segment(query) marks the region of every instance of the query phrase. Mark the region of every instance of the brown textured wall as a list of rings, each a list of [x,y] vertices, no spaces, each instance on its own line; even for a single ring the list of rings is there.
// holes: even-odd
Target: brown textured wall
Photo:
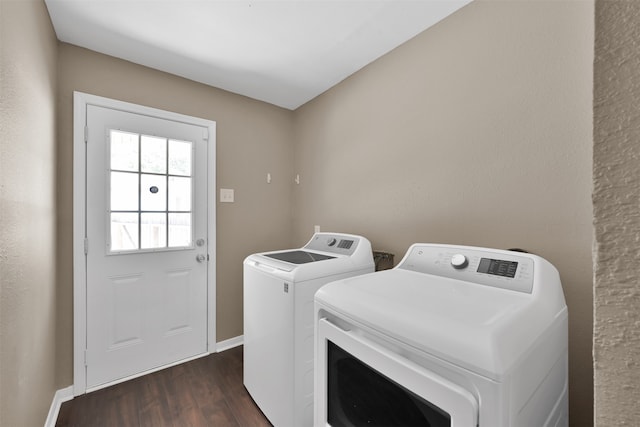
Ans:
[[[595,60],[594,65],[594,155],[593,164],[594,186],[593,196],[595,232],[594,347],[595,416],[596,426],[640,426],[640,320],[640,73],[640,1],[608,1],[596,0]]]
[[[55,358],[56,339],[55,332],[56,285],[55,280],[55,241],[56,237],[55,210],[56,181],[55,176],[55,113],[57,41],[44,4],[41,0],[0,1],[0,92],[1,96],[0,125],[0,426],[43,426],[52,400],[57,388]]]
[[[570,423],[580,427],[592,425],[592,213],[591,198],[593,51],[593,1],[475,1],[430,29],[409,41],[296,111],[295,166],[302,182],[294,188],[294,234],[298,244],[305,241],[316,223],[326,230],[360,233],[370,238],[375,249],[394,252],[398,261],[413,242],[435,242],[504,248],[521,247],[547,258],[559,269],[569,310],[570,358]]]

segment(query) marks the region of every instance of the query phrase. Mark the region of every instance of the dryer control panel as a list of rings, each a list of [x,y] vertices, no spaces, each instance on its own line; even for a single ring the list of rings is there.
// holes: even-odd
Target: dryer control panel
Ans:
[[[527,293],[532,293],[534,273],[534,259],[522,253],[463,246],[421,244],[414,244],[409,250],[397,268],[461,280],[478,284]]]

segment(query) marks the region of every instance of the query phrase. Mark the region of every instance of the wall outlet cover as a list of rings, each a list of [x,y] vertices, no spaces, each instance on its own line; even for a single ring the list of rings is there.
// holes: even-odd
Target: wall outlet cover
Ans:
[[[234,201],[234,190],[232,189],[225,189],[221,188],[220,191],[220,202],[223,203],[233,203]]]

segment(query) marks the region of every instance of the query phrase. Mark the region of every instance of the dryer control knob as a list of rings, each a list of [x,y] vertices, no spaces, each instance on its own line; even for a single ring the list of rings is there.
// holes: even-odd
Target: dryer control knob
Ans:
[[[455,254],[451,259],[451,265],[456,269],[460,269],[465,268],[468,264],[468,260],[466,256],[461,254]]]
[[[337,242],[338,241],[334,238],[329,238],[327,242],[328,246],[332,246],[336,244]]]

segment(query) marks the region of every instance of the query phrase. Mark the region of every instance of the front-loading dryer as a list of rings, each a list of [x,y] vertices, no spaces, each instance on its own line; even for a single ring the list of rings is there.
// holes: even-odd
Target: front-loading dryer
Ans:
[[[329,282],[374,271],[373,253],[370,242],[365,237],[347,234],[322,232],[315,234],[303,248],[274,251],[250,255],[245,259],[243,267],[244,295],[244,385],[258,406],[275,427],[304,427],[313,425],[314,333],[314,294],[320,287]]]
[[[315,295],[316,334],[315,427],[365,426],[500,427],[555,427],[568,425],[567,327],[568,315],[558,272],[550,263],[537,255],[474,247],[425,244],[414,244],[394,269],[337,281],[322,287]]]

